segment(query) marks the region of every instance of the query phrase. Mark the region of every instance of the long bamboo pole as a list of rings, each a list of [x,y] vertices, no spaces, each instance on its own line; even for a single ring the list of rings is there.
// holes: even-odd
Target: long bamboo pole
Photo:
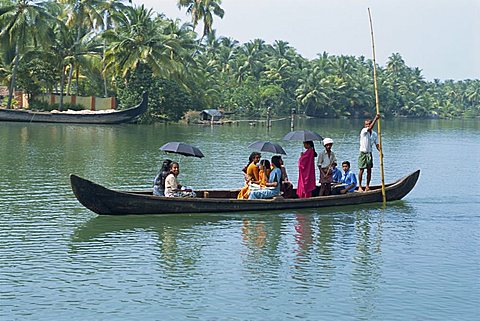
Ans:
[[[376,62],[375,47],[373,27],[371,15],[370,8],[368,8],[368,12],[370,25],[371,37],[372,46],[373,60],[373,67],[374,89],[375,93],[376,111],[377,114],[380,114],[379,105],[378,88],[377,83]],[[380,118],[377,121],[377,126],[379,142],[379,152],[381,176],[382,196],[383,204],[386,205],[386,200],[385,185],[384,174],[383,153],[382,142]]]

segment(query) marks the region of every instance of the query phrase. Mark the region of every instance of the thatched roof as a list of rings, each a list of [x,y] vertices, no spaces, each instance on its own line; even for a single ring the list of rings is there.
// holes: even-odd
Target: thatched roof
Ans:
[[[206,110],[202,110],[201,114],[205,113],[206,114],[210,115],[212,117],[223,117],[223,113],[216,109],[204,109]]]

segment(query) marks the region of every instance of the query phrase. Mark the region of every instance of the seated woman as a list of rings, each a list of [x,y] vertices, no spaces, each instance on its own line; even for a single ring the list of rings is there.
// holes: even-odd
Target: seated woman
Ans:
[[[249,195],[249,199],[265,199],[272,198],[275,196],[280,194],[280,189],[282,176],[281,167],[280,156],[273,156],[271,161],[273,168],[269,176],[269,180],[265,183],[265,188],[251,191]]]
[[[160,196],[164,196],[165,186],[165,180],[168,175],[170,172],[170,165],[172,161],[169,159],[165,159],[167,160],[164,160],[161,167],[154,180],[153,193],[153,195]]]
[[[269,177],[271,171],[271,167],[270,162],[266,159],[262,159],[264,160],[261,160],[259,168],[259,183],[260,187],[265,187]]]
[[[196,194],[190,189],[182,189],[182,185],[177,181],[177,177],[179,173],[179,164],[176,162],[172,162],[170,165],[170,174],[166,177],[165,182],[165,197],[196,197]]]
[[[240,191],[236,199],[248,199],[249,191],[250,193],[250,188],[249,184],[252,183],[259,184],[260,182],[259,169],[256,164],[260,161],[261,154],[257,152],[252,152],[249,158],[249,163],[244,170],[245,180],[246,184]]]

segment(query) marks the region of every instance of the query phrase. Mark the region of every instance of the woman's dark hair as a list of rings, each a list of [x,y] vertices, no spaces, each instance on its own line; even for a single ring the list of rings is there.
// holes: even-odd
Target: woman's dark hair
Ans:
[[[162,164],[161,168],[160,169],[160,173],[165,171],[169,171],[170,167],[170,165],[172,162],[173,161],[169,159],[165,159]]]
[[[175,164],[176,165],[179,166],[179,163],[174,161],[172,162],[171,162],[169,166],[169,170],[171,170]]]
[[[253,163],[254,158],[257,156],[261,157],[260,156],[262,155],[258,152],[252,152],[249,157],[249,165],[252,161]]]
[[[306,143],[309,147],[313,149],[314,153],[314,157],[316,157],[319,155],[316,152],[315,148],[314,143],[313,141],[307,141],[303,142]]]
[[[159,185],[163,188],[165,185],[165,180],[168,175],[170,172],[170,165],[172,161],[169,159],[165,159],[162,164],[158,173],[155,180],[156,180],[155,184]]]
[[[276,155],[271,158],[271,163],[277,168],[281,168],[281,157],[282,156]]]
[[[241,170],[245,173],[247,172],[247,170],[248,166],[252,163],[255,157],[257,156],[261,157],[261,154],[258,152],[252,152],[249,157],[249,161],[247,165]]]
[[[264,159],[260,161],[260,164],[266,168],[270,168],[270,161],[266,159]]]

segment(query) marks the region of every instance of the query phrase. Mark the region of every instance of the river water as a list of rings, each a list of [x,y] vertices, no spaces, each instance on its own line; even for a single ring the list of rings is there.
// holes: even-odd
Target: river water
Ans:
[[[402,200],[382,208],[379,204],[326,209],[259,213],[127,216],[113,217],[96,215],[78,203],[71,191],[68,176],[73,173],[118,189],[148,188],[165,155],[158,148],[168,141],[183,141],[198,146],[207,157],[200,159],[169,156],[180,161],[180,181],[195,188],[228,188],[242,186],[241,168],[246,164],[250,151],[246,146],[256,140],[279,141],[289,154],[284,158],[291,181],[297,179],[297,162],[302,143],[280,140],[289,130],[289,122],[275,122],[270,133],[264,127],[245,124],[228,126],[136,125],[100,126],[12,123],[0,123],[0,320],[399,320],[478,320],[480,313],[480,121],[454,121],[396,120],[382,122],[386,183],[421,168],[421,176],[414,190]],[[297,121],[296,127],[314,130],[335,140],[333,148],[339,160],[350,160],[355,168],[361,122],[344,120],[310,120]],[[376,152],[373,184],[380,181],[378,156]]]

